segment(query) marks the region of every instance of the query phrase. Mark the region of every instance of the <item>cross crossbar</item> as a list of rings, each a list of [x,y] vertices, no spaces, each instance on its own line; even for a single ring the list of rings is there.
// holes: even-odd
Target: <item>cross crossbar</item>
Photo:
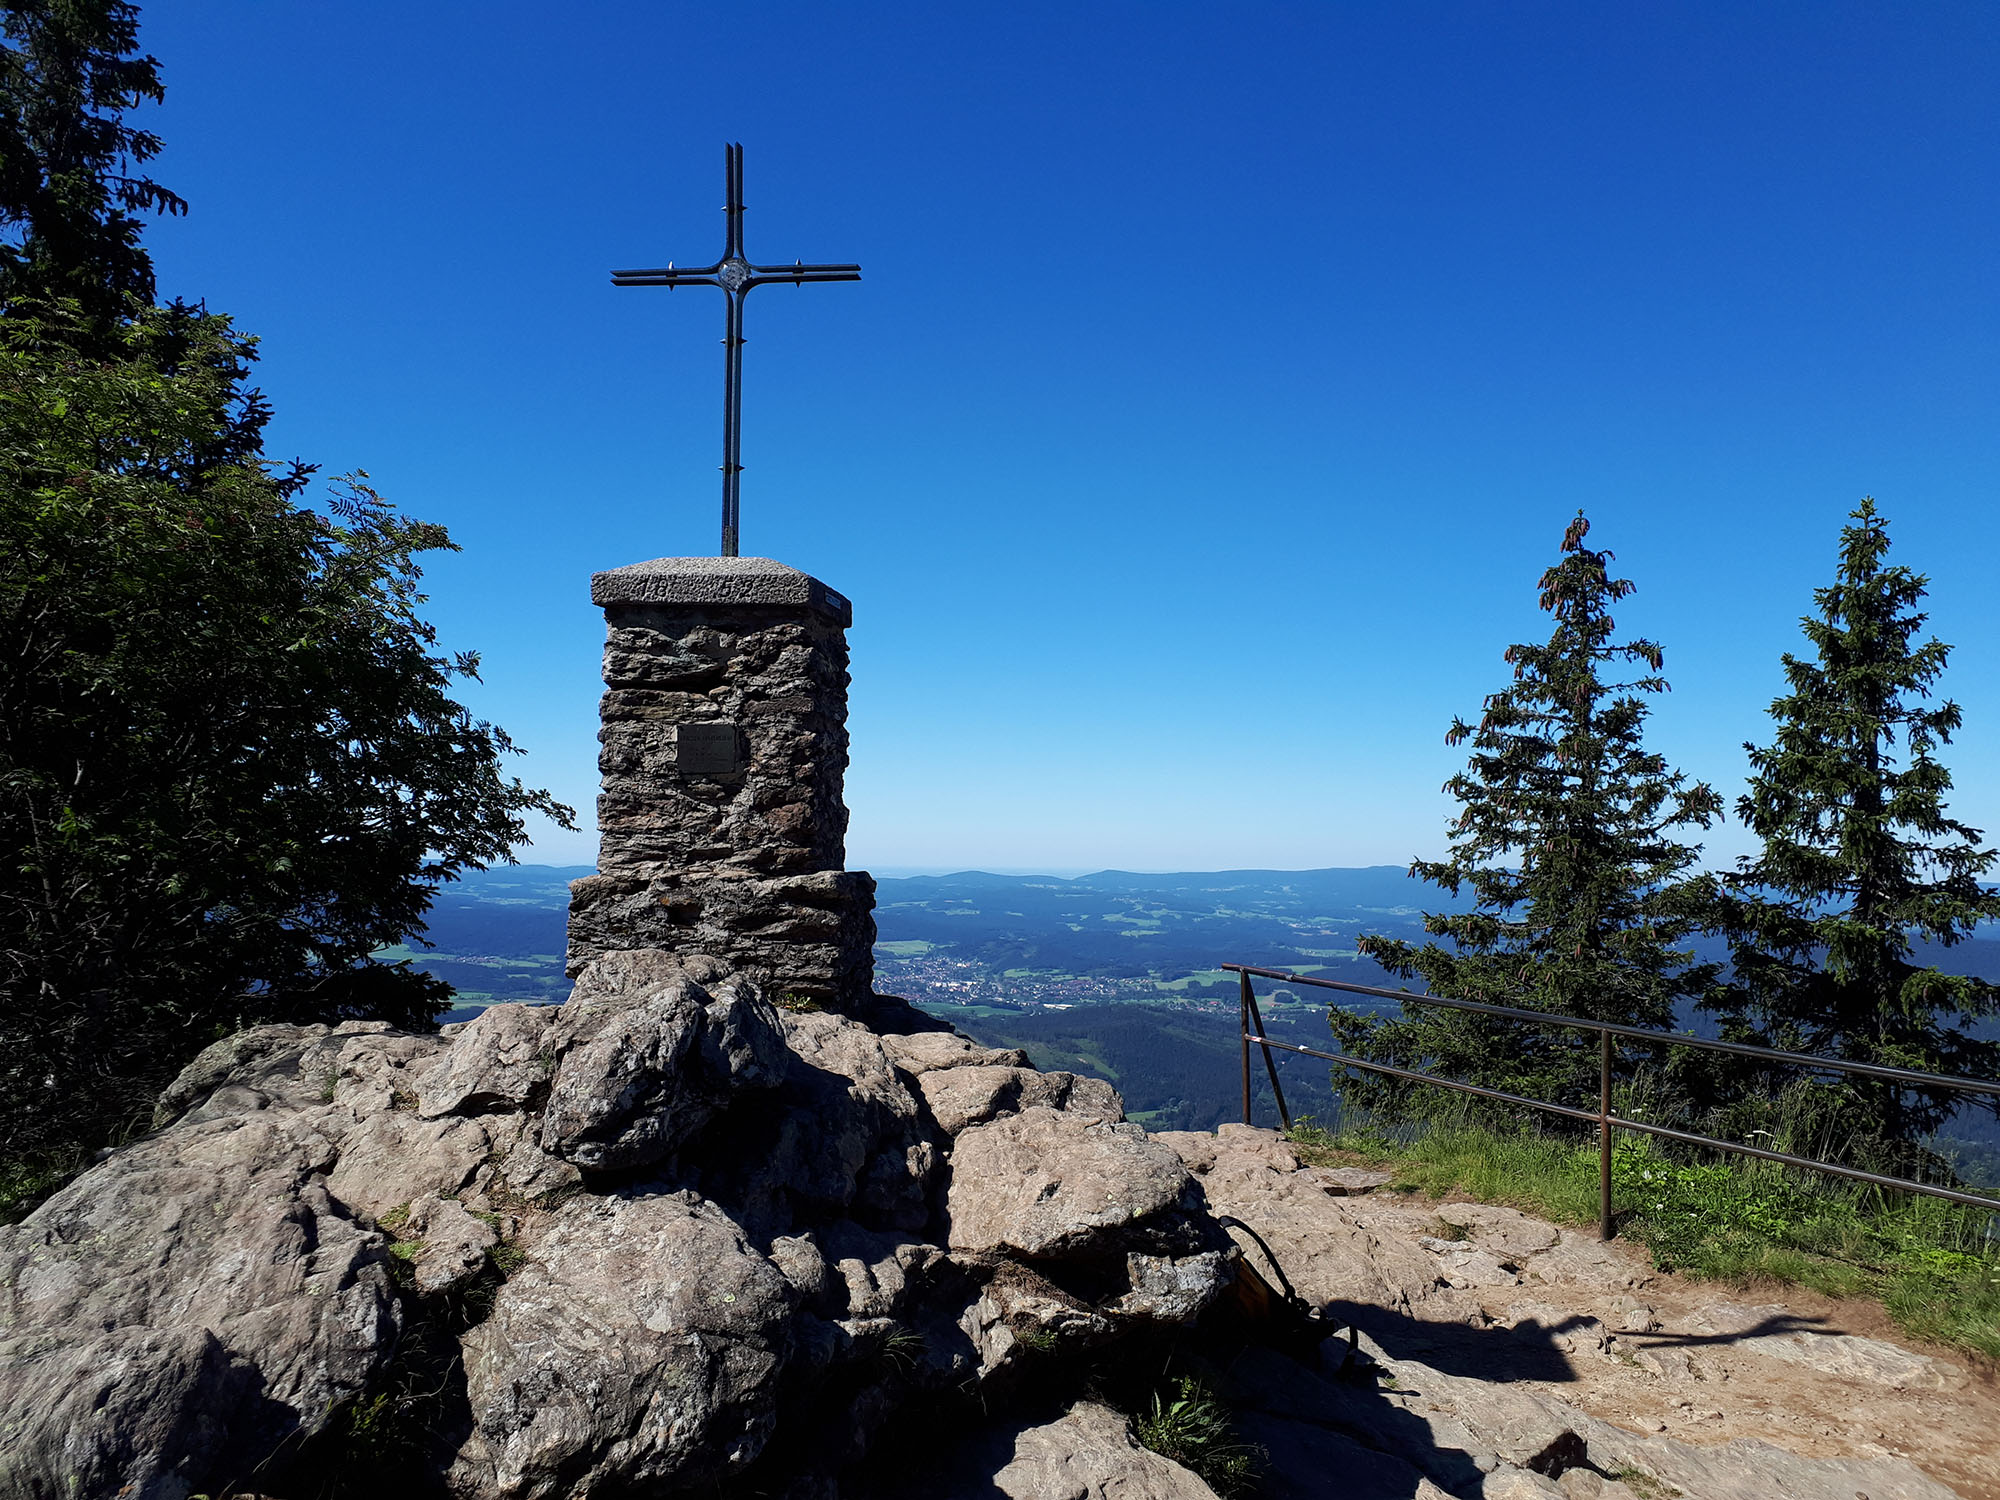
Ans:
[[[740,437],[743,306],[749,292],[762,285],[859,281],[861,267],[853,263],[760,265],[749,262],[743,252],[742,145],[732,143],[724,148],[727,189],[725,250],[720,258],[706,267],[679,268],[671,263],[662,268],[612,271],[615,287],[711,285],[726,293],[723,501],[721,556],[738,556],[740,492]]]

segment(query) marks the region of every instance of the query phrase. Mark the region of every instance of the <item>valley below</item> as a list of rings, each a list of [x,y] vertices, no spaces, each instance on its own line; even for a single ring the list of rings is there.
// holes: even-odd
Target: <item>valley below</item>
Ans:
[[[1236,976],[1219,968],[1228,961],[1374,986],[1397,988],[1401,982],[1358,954],[1354,943],[1363,933],[1421,941],[1424,912],[1457,909],[1439,890],[1411,879],[1400,865],[1342,869],[1151,874],[1109,871],[1071,879],[972,872],[880,879],[877,896],[877,990],[904,997],[986,1046],[1022,1048],[1038,1067],[1103,1077],[1121,1089],[1132,1118],[1155,1130],[1209,1130],[1242,1116]],[[440,893],[429,919],[430,947],[385,950],[454,985],[460,1004],[445,1019],[463,1020],[499,1002],[558,1003],[569,993],[562,966],[569,883],[592,868],[521,865],[473,873]],[[1259,980],[1257,990],[1268,1033],[1275,1039],[1329,1050],[1326,991]],[[1295,1055],[1276,1059],[1290,1113],[1328,1122],[1340,1110],[1329,1064]],[[1967,1118],[1953,1126],[1970,1176],[2000,1181],[2000,1134],[1989,1120]],[[1983,937],[1925,955],[1949,971],[2000,978],[2000,941]],[[1258,1124],[1276,1124],[1277,1114],[1261,1060],[1253,1070],[1253,1108]],[[1393,1009],[1393,1003],[1354,995],[1343,1002],[1362,1010]]]

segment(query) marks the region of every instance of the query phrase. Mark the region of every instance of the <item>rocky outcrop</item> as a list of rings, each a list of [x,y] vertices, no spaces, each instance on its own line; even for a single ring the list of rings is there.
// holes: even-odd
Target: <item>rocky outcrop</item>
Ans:
[[[211,1047],[163,1095],[156,1133],[115,1153],[0,1238],[0,1494],[180,1500],[192,1493],[318,1494],[366,1435],[399,1492],[502,1498],[706,1492],[756,1468],[759,1486],[821,1483],[903,1407],[977,1411],[1053,1360],[1194,1321],[1227,1281],[1229,1253],[1180,1160],[1125,1122],[1116,1092],[932,1030],[878,1034],[848,1015],[771,1006],[758,985],[707,957],[630,949],[594,961],[562,1008],[497,1007],[433,1037],[373,1025],[261,1027]],[[1025,1436],[1016,1467],[1037,1473],[1048,1441]],[[919,1021],[896,1002],[878,1001],[877,1019]]]
[[[1019,1053],[982,1048],[879,996],[856,1016],[771,1005],[757,984],[708,957],[629,949],[594,961],[563,1008],[498,1007],[433,1037],[373,1025],[260,1027],[209,1047],[161,1098],[156,1132],[110,1155],[0,1237],[0,1497],[48,1500],[384,1494],[506,1500],[762,1494],[805,1500],[962,1495],[1038,1500],[1209,1500],[1200,1478],[1139,1446],[1108,1398],[1142,1411],[1166,1370],[1197,1375],[1234,1407],[1237,1436],[1262,1451],[1268,1500],[1339,1493],[1357,1500],[1632,1500],[1633,1495],[1948,1500],[1952,1491],[1888,1449],[1803,1452],[1762,1441],[1770,1410],[1730,1391],[1775,1380],[1814,1382],[1802,1405],[1843,1407],[1888,1443],[1888,1402],[1920,1401],[1929,1438],[1983,1451],[1991,1432],[1936,1401],[1968,1387],[1959,1365],[1764,1303],[1675,1302],[1631,1253],[1500,1206],[1400,1202],[1366,1169],[1307,1166],[1270,1131],[1148,1136],[1103,1082],[1034,1071]],[[1316,1345],[1263,1320],[1222,1215],[1249,1226],[1345,1337]]]
[[[1501,1205],[1414,1202],[1373,1192],[1390,1174],[1301,1165],[1293,1149],[1271,1132],[1226,1124],[1218,1134],[1162,1135],[1196,1175],[1212,1208],[1245,1221],[1272,1247],[1301,1294],[1355,1329],[1352,1349],[1333,1341],[1309,1362],[1255,1347],[1230,1360],[1217,1382],[1237,1411],[1240,1434],[1267,1452],[1269,1500],[1323,1495],[1319,1475],[1338,1473],[1353,1500],[1449,1495],[1481,1500],[1620,1500],[1678,1492],[1705,1500],[1782,1496],[1795,1500],[1949,1500],[1955,1490],[1877,1443],[1861,1454],[1823,1451],[1833,1427],[1802,1434],[1798,1416],[1816,1421],[1843,1409],[1877,1435],[1885,1402],[1919,1400],[1931,1458],[1944,1446],[1985,1455],[1978,1478],[1993,1483],[1989,1420],[1933,1402],[1928,1393],[1967,1390],[1966,1374],[1954,1363],[1874,1338],[1828,1329],[1780,1304],[1739,1305],[1698,1287],[1666,1288],[1634,1246],[1602,1242]],[[1798,1408],[1781,1427],[1779,1395]]]

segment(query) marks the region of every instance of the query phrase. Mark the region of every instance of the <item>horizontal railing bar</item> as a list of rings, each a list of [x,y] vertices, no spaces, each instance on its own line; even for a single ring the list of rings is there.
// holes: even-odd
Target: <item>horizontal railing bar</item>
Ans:
[[[1782,1164],[1841,1176],[1879,1186],[1931,1196],[1966,1205],[2000,1212],[2000,1200],[1836,1164],[1731,1142],[1721,1141],[1661,1126],[1614,1117],[1609,1120],[1611,1127],[1629,1129],[1665,1138],[1771,1161]]]
[[[1597,1113],[1532,1099],[1456,1080],[1446,1079],[1389,1065],[1328,1053],[1246,1032],[1245,1039],[1268,1047],[1368,1069],[1408,1080],[1437,1086],[1504,1102],[1544,1110],[1594,1124],[1600,1120]]]
[[[1699,1146],[1740,1154],[1799,1168],[1835,1174],[1879,1186],[1909,1191],[2000,1213],[2000,1200],[1812,1159],[1693,1134],[1666,1127],[1572,1108],[1344,1055],[1325,1052],[1244,1031],[1243,1039],[1263,1046],[1323,1059],[1338,1064],[1383,1073],[1410,1081],[1468,1093],[1616,1129],[1627,1129]]]
[[[1221,969],[1270,979],[1378,997],[1404,1003],[1430,1004],[1541,1024],[1578,1027],[1641,1040],[1764,1059],[1815,1069],[1846,1072],[1913,1085],[1942,1087],[2000,1096],[2000,1081],[1982,1081],[1727,1042],[1602,1021],[1331,980],[1277,970],[1225,963]]]

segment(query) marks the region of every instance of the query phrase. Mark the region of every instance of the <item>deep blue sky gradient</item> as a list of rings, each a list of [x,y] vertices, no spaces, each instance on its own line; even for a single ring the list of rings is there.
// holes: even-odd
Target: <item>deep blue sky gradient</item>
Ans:
[[[749,302],[743,549],[809,569],[855,599],[851,865],[865,867],[1218,869],[1391,863],[1443,848],[1446,723],[1503,682],[1505,643],[1545,634],[1534,585],[1578,506],[1639,588],[1619,622],[1662,641],[1675,691],[1656,710],[1655,743],[1733,800],[1812,588],[1829,579],[1841,519],[1866,492],[1892,517],[1897,558],[1931,575],[1935,630],[1958,648],[1944,690],[1964,704],[1954,811],[1983,828],[2000,826],[2000,616],[1994,608],[2000,376],[2000,10],[1975,4],[804,5],[285,4],[155,0],[142,33],[169,81],[158,176],[194,205],[151,235],[164,292],[203,297],[263,337],[275,452],[354,469],[464,546],[431,568],[431,608],[448,644],[485,653],[474,704],[529,747],[521,774],[590,809],[601,620],[586,599],[592,569],[716,546],[721,304],[716,292],[613,290],[610,267],[710,261],[721,243],[721,143],[745,143],[752,258],[861,261],[862,284],[761,290]],[[587,862],[595,839],[555,835],[526,857]]]

